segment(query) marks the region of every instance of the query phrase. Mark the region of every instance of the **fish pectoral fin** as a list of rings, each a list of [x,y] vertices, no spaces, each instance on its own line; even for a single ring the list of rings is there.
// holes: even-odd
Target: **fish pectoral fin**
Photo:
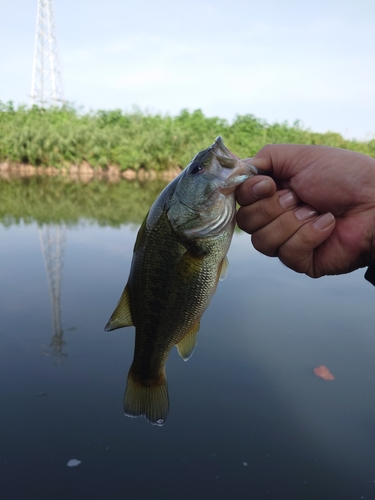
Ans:
[[[111,331],[123,327],[132,326],[134,325],[131,312],[130,305],[130,298],[128,285],[127,284],[118,303],[116,308],[110,318],[106,326],[105,327],[105,331]]]
[[[196,345],[197,341],[197,336],[199,331],[200,325],[200,321],[198,321],[190,330],[176,345],[179,354],[185,362],[192,356],[192,355]]]
[[[222,262],[222,265],[220,273],[219,280],[222,281],[226,278],[228,271],[229,266],[229,262],[227,257],[225,257]]]

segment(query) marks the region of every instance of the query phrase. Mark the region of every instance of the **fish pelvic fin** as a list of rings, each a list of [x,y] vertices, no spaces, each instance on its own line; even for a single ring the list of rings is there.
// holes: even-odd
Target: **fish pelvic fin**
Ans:
[[[227,275],[229,266],[229,262],[227,256],[226,256],[222,262],[219,279],[221,281],[225,280],[225,279]]]
[[[167,384],[165,373],[161,373],[158,380],[150,381],[147,385],[140,382],[134,374],[131,367],[129,372],[124,397],[124,411],[126,416],[134,417],[144,416],[153,425],[161,426],[165,424],[169,409],[169,400]]]
[[[197,341],[197,337],[200,327],[200,321],[198,321],[180,341],[176,345],[179,354],[185,362],[192,356],[192,355],[196,345]]]
[[[131,312],[130,305],[130,298],[128,285],[127,284],[117,305],[106,326],[105,327],[105,331],[111,331],[120,328],[134,325]]]

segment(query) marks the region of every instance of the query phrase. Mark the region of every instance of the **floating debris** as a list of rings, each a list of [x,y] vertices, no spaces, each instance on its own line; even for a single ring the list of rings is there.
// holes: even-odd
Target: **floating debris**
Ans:
[[[73,467],[77,466],[81,464],[81,461],[76,459],[72,459],[68,461],[67,466],[69,467]]]
[[[326,366],[322,365],[317,367],[313,370],[315,375],[325,380],[329,380],[330,381],[335,380],[335,378],[334,376]]]

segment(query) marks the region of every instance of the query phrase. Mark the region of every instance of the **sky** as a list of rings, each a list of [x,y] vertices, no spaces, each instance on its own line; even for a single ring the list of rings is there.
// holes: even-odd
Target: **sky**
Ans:
[[[53,0],[53,12],[65,99],[84,111],[103,109],[121,109],[129,112],[135,106],[147,112],[176,115],[183,109],[200,109],[208,116],[217,116],[231,121],[238,115],[251,114],[270,123],[299,120],[304,128],[319,132],[335,131],[350,139],[367,140],[375,138],[375,0],[191,0],[187,1],[171,0]],[[37,0],[0,0],[0,101],[29,104],[30,99],[37,5]]]

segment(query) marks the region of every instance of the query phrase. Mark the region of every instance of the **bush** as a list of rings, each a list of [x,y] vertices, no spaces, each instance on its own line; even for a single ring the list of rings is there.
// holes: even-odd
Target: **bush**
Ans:
[[[129,168],[136,170],[142,168],[160,171],[165,170],[172,166],[186,166],[196,153],[211,144],[217,135],[223,135],[225,142],[234,153],[241,157],[248,157],[256,153],[264,144],[271,143],[322,144],[358,151],[375,157],[375,140],[367,142],[349,141],[337,133],[318,134],[302,128],[297,121],[291,126],[287,122],[270,124],[251,115],[237,116],[231,125],[224,119],[216,117],[207,118],[200,109],[190,112],[185,109],[175,117],[149,114],[136,109],[129,113],[118,110],[107,111],[101,110],[84,114],[67,105],[61,108],[41,108],[20,106],[16,109],[12,102],[0,103],[0,160],[44,166],[65,167],[86,161],[94,167],[116,165],[122,170]]]

